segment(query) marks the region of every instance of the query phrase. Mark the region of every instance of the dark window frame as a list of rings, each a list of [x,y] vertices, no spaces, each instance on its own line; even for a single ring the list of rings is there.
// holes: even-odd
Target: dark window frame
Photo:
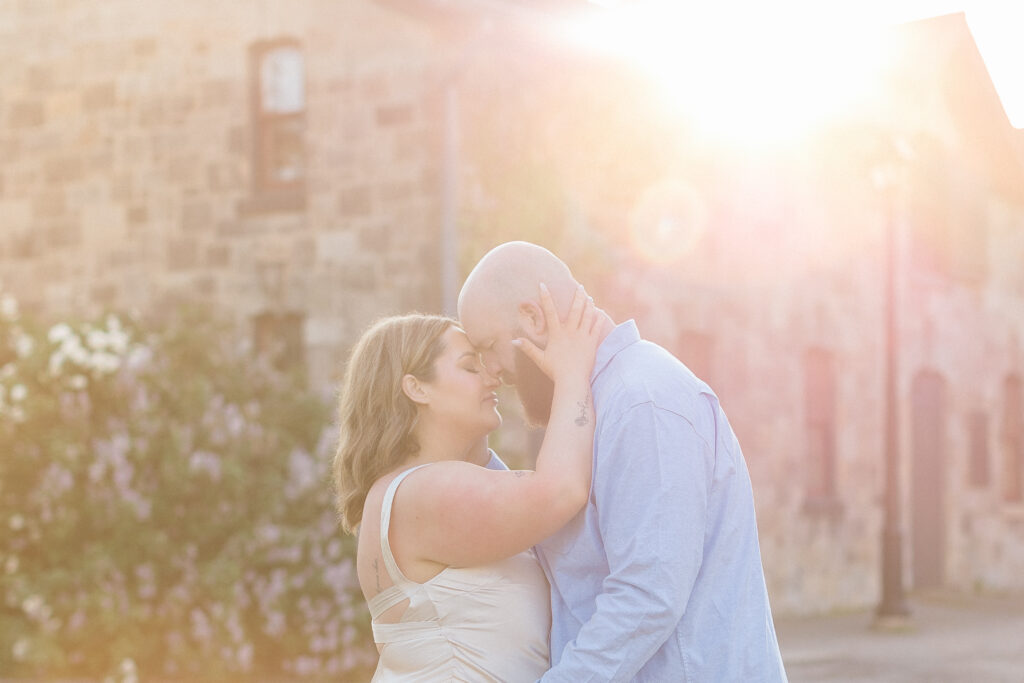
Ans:
[[[250,119],[252,128],[251,155],[252,180],[251,187],[251,199],[243,204],[243,213],[253,213],[277,211],[299,211],[305,209],[306,197],[307,158],[305,132],[308,107],[306,92],[307,74],[305,58],[300,40],[292,37],[282,37],[274,39],[259,41],[251,45],[249,51],[250,95]],[[297,50],[303,57],[302,69],[303,95],[301,110],[287,113],[268,111],[264,107],[262,71],[264,61],[274,52],[284,48]],[[296,178],[287,180],[276,177],[273,171],[273,158],[280,150],[281,140],[288,135],[298,135],[301,154],[300,171]],[[289,131],[297,127],[299,132]]]
[[[1002,499],[1006,503],[1016,505],[1024,504],[1024,390],[1020,376],[1012,374],[1005,379],[1003,389],[1003,411],[1001,433]]]

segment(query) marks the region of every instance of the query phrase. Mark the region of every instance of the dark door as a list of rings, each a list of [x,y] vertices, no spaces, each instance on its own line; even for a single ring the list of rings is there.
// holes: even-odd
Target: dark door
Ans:
[[[938,587],[944,584],[946,513],[945,506],[946,434],[945,380],[935,372],[923,371],[914,378],[912,390],[912,440],[911,485],[912,507],[911,520],[913,587],[917,589]]]

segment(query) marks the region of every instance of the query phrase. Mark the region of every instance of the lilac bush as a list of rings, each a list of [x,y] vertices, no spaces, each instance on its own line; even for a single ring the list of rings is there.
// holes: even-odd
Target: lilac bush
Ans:
[[[346,679],[372,663],[366,614],[355,580],[353,540],[339,532],[330,489],[329,466],[335,444],[330,407],[299,381],[240,350],[236,335],[209,313],[183,310],[150,324],[110,314],[97,320],[40,325],[22,317],[12,297],[0,294],[0,671],[9,676],[213,680]]]

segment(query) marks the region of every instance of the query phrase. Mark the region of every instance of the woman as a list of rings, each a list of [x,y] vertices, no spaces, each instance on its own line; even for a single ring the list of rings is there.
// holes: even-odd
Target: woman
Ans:
[[[594,423],[589,381],[598,342],[595,308],[581,288],[577,290],[565,322],[560,321],[547,290],[540,288],[549,339],[544,351],[521,339],[518,346],[553,379],[555,386],[551,416],[534,472],[485,469],[486,435],[501,424],[495,392],[498,382],[483,369],[477,353],[455,321],[444,317],[415,315],[384,319],[365,333],[350,357],[340,401],[341,441],[335,461],[335,480],[343,525],[350,533],[358,528],[357,571],[371,614],[380,657],[374,681],[534,681],[548,668],[549,588],[531,547],[569,521],[585,504],[589,494]]]

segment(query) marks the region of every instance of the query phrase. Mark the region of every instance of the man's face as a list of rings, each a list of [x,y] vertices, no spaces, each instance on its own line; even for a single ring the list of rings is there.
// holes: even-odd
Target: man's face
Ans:
[[[553,383],[541,369],[521,351],[510,343],[514,339],[526,336],[524,330],[508,319],[502,319],[491,309],[481,306],[462,309],[461,323],[471,343],[478,349],[483,363],[488,372],[508,385],[513,385],[524,407],[528,421],[534,426],[545,426],[548,421],[553,393]]]
[[[517,348],[515,352],[516,378],[516,392],[524,408],[528,423],[532,426],[547,426],[550,416],[551,406],[553,397],[554,383],[527,355]]]
[[[516,369],[515,348],[510,342],[522,335],[522,330],[510,318],[501,316],[494,310],[482,304],[464,308],[460,313],[460,321],[470,342],[479,352],[483,363],[489,373],[506,384],[512,385],[516,384]]]

